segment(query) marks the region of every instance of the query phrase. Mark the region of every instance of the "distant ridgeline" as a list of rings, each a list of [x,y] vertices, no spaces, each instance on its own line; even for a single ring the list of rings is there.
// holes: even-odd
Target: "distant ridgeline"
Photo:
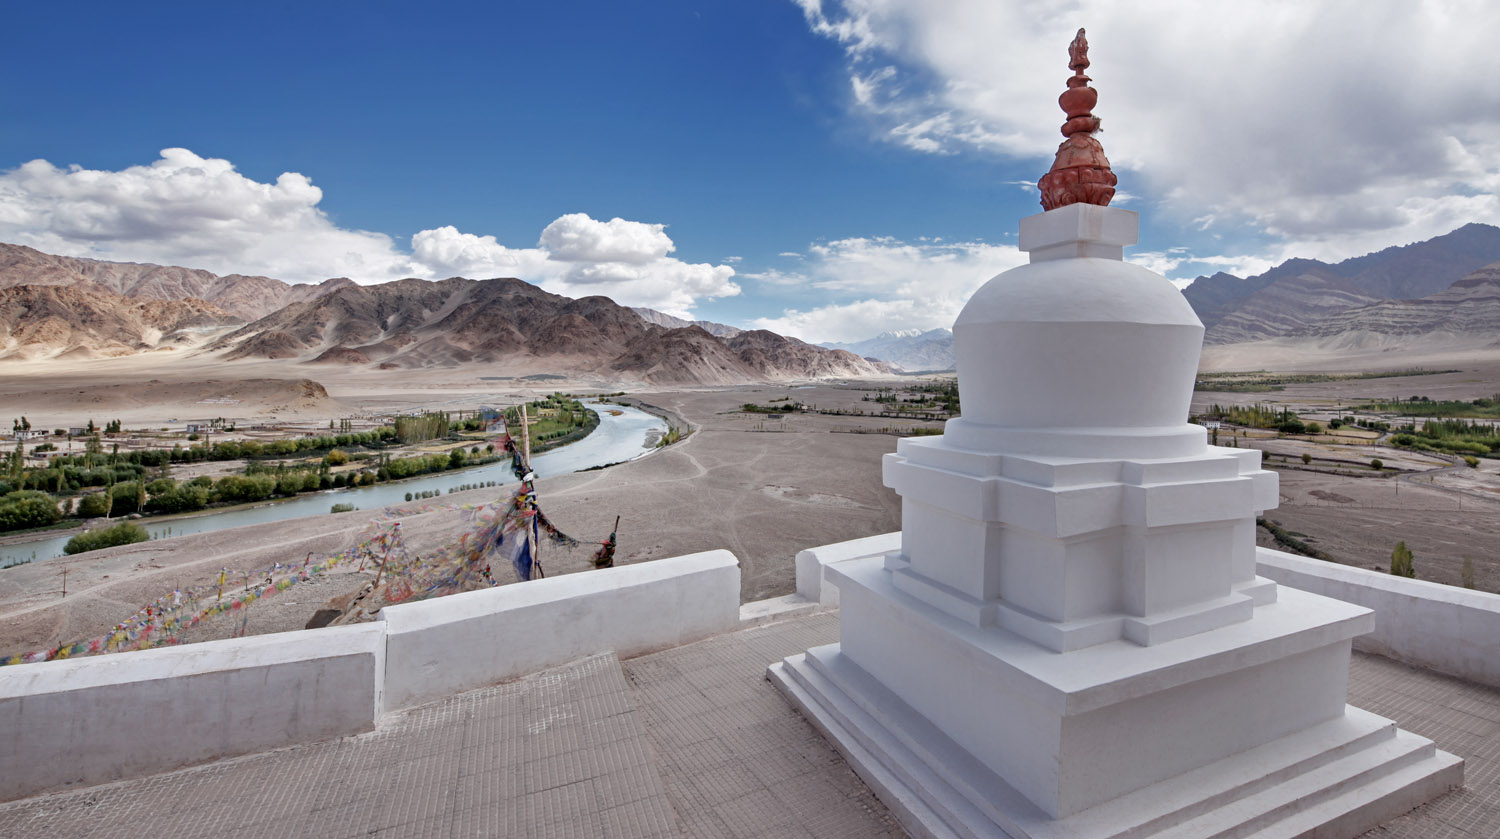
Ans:
[[[1500,331],[1500,228],[1482,224],[1470,224],[1426,241],[1388,249],[1333,264],[1307,259],[1291,259],[1259,275],[1243,278],[1226,273],[1197,277],[1183,292],[1206,328],[1205,344],[1228,344],[1279,338],[1328,339],[1347,334],[1364,336],[1361,346],[1382,336],[1481,335]]]

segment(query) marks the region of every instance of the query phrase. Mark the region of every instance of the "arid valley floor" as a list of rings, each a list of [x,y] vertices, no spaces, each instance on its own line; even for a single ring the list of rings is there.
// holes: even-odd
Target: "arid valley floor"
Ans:
[[[871,381],[672,390],[587,381],[520,382],[495,378],[488,370],[358,372],[270,362],[224,366],[181,364],[157,367],[146,357],[86,362],[14,364],[0,370],[0,414],[24,415],[44,427],[119,417],[128,426],[215,413],[321,422],[337,417],[412,409],[454,409],[509,405],[553,391],[593,393],[621,390],[693,429],[683,440],[630,463],[538,481],[540,505],[560,528],[586,539],[603,538],[619,515],[619,563],[633,563],[717,548],[732,550],[742,564],[742,602],[786,594],[794,589],[794,555],[801,549],[900,529],[900,499],[881,483],[881,460],[907,428],[932,424],[874,416],[743,413],[740,405],[788,398],[824,409],[875,410],[865,396],[899,382]],[[1485,459],[1474,469],[1376,445],[1356,437],[1304,439],[1260,437],[1239,441],[1265,450],[1281,481],[1281,506],[1266,517],[1341,563],[1385,569],[1397,540],[1412,548],[1419,578],[1457,585],[1464,558],[1472,559],[1478,589],[1500,591],[1500,461]],[[249,528],[158,540],[0,570],[0,653],[24,652],[101,633],[172,588],[207,585],[223,568],[252,570],[346,549],[356,543],[377,511],[360,510]],[[1251,394],[1197,393],[1194,412],[1213,404],[1269,402],[1314,414],[1389,395],[1473,399],[1500,391],[1500,359],[1445,365],[1462,372],[1287,385],[1283,391]],[[233,618],[223,617],[188,630],[186,641],[302,628],[317,609],[362,588],[374,575],[367,568],[328,575]],[[469,527],[460,506],[487,503],[503,491],[492,487],[402,506],[407,543],[418,553],[451,542]],[[587,571],[587,552],[542,555],[549,574]],[[1378,473],[1338,467],[1372,457],[1395,467]],[[328,395],[309,395],[299,382],[314,378]],[[237,399],[224,410],[203,401]],[[68,570],[66,598],[61,595],[61,571]],[[1304,450],[1318,459],[1304,466]],[[1263,528],[1262,544],[1275,544]]]

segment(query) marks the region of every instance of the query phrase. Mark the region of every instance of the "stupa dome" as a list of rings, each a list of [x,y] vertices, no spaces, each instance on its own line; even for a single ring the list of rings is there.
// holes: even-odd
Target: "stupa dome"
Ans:
[[[1123,247],[1137,242],[1138,218],[1134,212],[1108,207],[1115,179],[1093,133],[1099,121],[1088,112],[1097,97],[1081,70],[1088,65],[1082,30],[1072,50],[1074,74],[1060,103],[1069,117],[1055,164],[1040,184],[1046,212],[1021,220],[1019,247],[1030,254],[1031,263],[997,275],[973,295],[956,320],[954,331],[963,416],[950,422],[944,434],[954,446],[979,451],[1089,457],[1131,453],[1136,456],[1179,457],[1203,453],[1207,440],[1203,428],[1186,423],[1205,328],[1184,297],[1164,276],[1123,261]],[[1085,146],[1098,152],[1084,160],[1078,151]]]

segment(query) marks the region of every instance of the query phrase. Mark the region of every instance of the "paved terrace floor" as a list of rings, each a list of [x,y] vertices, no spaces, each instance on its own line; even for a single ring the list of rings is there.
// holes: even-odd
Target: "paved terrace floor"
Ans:
[[[222,762],[148,778],[0,805],[0,837],[59,839],[66,837],[493,837],[856,837],[878,839],[905,835],[892,817],[843,761],[763,677],[768,663],[837,638],[837,614],[805,616],[622,662],[608,654],[389,716],[370,734]],[[1351,672],[1351,703],[1389,717],[1466,759],[1466,787],[1373,831],[1367,837],[1500,837],[1500,692],[1357,653]]]

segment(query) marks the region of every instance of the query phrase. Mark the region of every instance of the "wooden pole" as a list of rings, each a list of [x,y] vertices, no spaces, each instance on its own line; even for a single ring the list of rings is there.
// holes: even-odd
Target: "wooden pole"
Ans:
[[[529,430],[529,419],[527,405],[523,402],[519,408],[521,427],[521,451],[523,468],[526,475],[531,473],[530,457],[531,453]],[[540,540],[536,536],[536,523],[534,517],[531,523],[527,528],[525,536],[531,548],[532,567],[531,580],[545,576],[540,564],[539,557]],[[533,491],[530,482],[523,481],[527,489]]]
[[[529,422],[526,404],[523,402],[520,408],[522,432],[522,444],[523,462],[527,470],[530,471],[530,459],[531,451],[529,435]]]
[[[68,573],[68,569],[64,569],[61,573],[62,577],[62,597],[66,597],[66,578]]]
[[[377,575],[372,585],[372,590],[378,587],[380,583],[386,563],[389,558],[389,549],[384,554],[378,567]]]

